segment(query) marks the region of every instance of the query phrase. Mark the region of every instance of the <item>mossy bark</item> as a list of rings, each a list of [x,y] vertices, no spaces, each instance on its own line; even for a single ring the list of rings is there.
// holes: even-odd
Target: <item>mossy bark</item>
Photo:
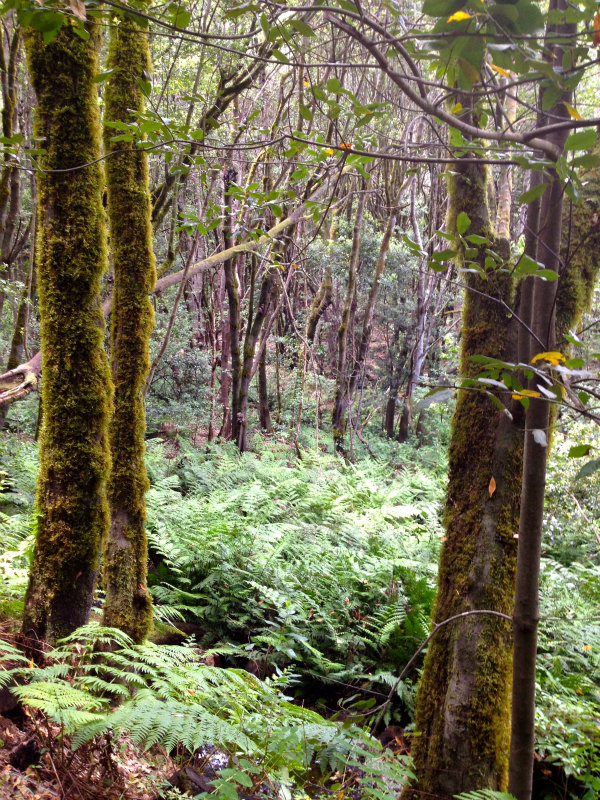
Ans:
[[[522,458],[522,427],[497,409],[489,397],[478,391],[460,391],[453,420],[445,517],[446,539],[442,548],[434,620],[435,624],[468,610],[487,609],[512,615]],[[508,621],[476,614],[447,625],[434,636],[429,647],[418,695],[413,752],[419,793],[406,790],[404,797],[419,797],[423,791],[445,797],[477,788],[505,789],[507,778],[511,674],[511,630]],[[493,270],[484,281],[478,274],[468,273],[463,315],[460,370],[463,380],[479,370],[469,357],[476,354],[506,359],[514,354],[516,336],[510,319],[498,299],[513,303],[513,282],[508,270]],[[485,235],[494,250],[508,257],[508,244],[494,236],[488,204],[489,175],[485,166],[458,162],[448,178],[450,197],[450,230],[459,212],[466,212],[472,222],[467,233]],[[482,247],[476,259],[483,266],[486,258]]]
[[[23,633],[51,641],[67,634],[88,620],[96,581],[101,544],[109,524],[106,482],[109,463],[107,428],[110,406],[110,374],[103,346],[104,322],[99,298],[101,277],[106,267],[106,222],[102,203],[103,177],[100,162],[100,126],[97,87],[93,80],[98,70],[99,27],[90,26],[90,38],[85,42],[66,24],[52,42],[45,44],[40,33],[29,32],[26,37],[28,64],[37,99],[35,135],[44,142],[45,151],[39,162],[44,171],[38,173],[38,236],[37,257],[41,328],[43,386],[42,390],[43,426],[41,434],[37,505],[38,511],[36,544],[25,601]]]
[[[561,336],[578,327],[584,312],[589,309],[600,268],[600,260],[598,256],[600,245],[600,171],[597,167],[581,176],[583,183],[581,202],[576,205],[571,202],[565,203],[563,214],[560,275],[558,283],[556,310],[556,328],[559,345]],[[600,145],[593,151],[600,156]]]
[[[111,243],[114,263],[114,276],[111,344],[111,362],[115,393],[114,412],[110,427],[112,466],[108,490],[111,513],[110,534],[104,556],[104,579],[106,594],[103,618],[104,624],[120,628],[139,643],[149,634],[152,620],[152,601],[147,586],[147,542],[144,524],[146,515],[145,498],[148,482],[144,460],[145,422],[143,392],[149,368],[149,340],[154,322],[153,308],[148,296],[155,286],[156,274],[152,242],[151,208],[146,153],[129,142],[113,142],[114,128],[105,126],[106,169]],[[110,34],[108,67],[113,70],[108,80],[105,97],[105,123],[120,122],[129,123],[145,108],[139,78],[151,69],[147,31],[136,21],[128,18],[115,20]]]
[[[323,315],[332,302],[333,295],[332,270],[327,268],[322,282],[314,298],[311,308],[307,326],[307,340],[309,344],[313,344],[318,324]]]

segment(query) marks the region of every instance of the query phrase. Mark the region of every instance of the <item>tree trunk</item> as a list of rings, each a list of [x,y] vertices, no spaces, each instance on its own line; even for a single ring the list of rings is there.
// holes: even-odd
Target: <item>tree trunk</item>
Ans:
[[[261,429],[270,432],[272,428],[270,414],[268,396],[268,389],[266,367],[266,347],[263,351],[259,361],[258,376],[259,410],[259,422]]]
[[[535,735],[535,706],[537,635],[539,616],[539,582],[546,471],[551,422],[550,402],[543,398],[531,398],[527,411],[518,549],[513,633],[514,654],[511,741],[510,751],[509,791],[519,800],[531,800]],[[542,199],[537,240],[537,258],[545,267],[560,274],[561,228],[564,187],[557,173],[553,170],[545,180],[547,187]],[[538,279],[533,286],[530,327],[537,340],[530,337],[528,361],[540,351],[551,351],[556,349],[556,323],[557,291],[568,289],[568,282],[544,281]],[[548,55],[551,63],[562,63],[565,52],[561,46],[552,43],[552,36],[573,36],[576,32],[576,24],[550,24],[547,29]],[[565,92],[546,115],[539,113],[543,123],[570,118],[565,103],[573,102],[571,93]],[[547,134],[547,138],[562,152],[568,133],[568,129]],[[565,0],[551,0],[550,9],[565,12],[567,5]],[[542,89],[539,106],[542,110],[544,93]],[[576,308],[570,311],[573,318],[577,313]],[[537,389],[535,378],[530,388]]]
[[[496,408],[488,396],[478,391],[461,391],[453,420],[445,518],[446,538],[442,548],[434,622],[438,623],[456,614],[473,609],[489,609],[511,615],[516,558],[516,532],[518,521],[522,455],[522,427]],[[506,789],[511,671],[510,627],[507,622],[494,617],[469,616],[444,627],[430,642],[418,695],[413,752],[419,794],[406,790],[404,797],[417,797],[424,791],[448,797],[477,788]],[[515,351],[515,330],[501,306],[484,292],[510,304],[513,300],[512,277],[498,269],[485,280],[468,272],[468,286],[476,291],[465,293],[460,364],[462,379],[475,375],[479,368],[470,361],[471,354],[510,359]],[[490,240],[492,248],[508,257],[508,244],[494,237],[488,204],[488,173],[485,166],[456,161],[449,181],[450,201],[449,228],[454,229],[457,213],[466,212],[471,220],[468,233],[482,235]],[[483,246],[477,255],[482,267],[486,256]]]
[[[30,74],[37,98],[35,135],[44,140],[45,151],[39,160],[44,171],[38,174],[38,240],[37,255],[44,382],[42,388],[43,428],[41,434],[37,503],[38,515],[36,545],[25,602],[23,633],[49,642],[68,634],[88,620],[96,581],[101,543],[108,531],[109,519],[106,486],[109,463],[107,434],[111,378],[103,347],[104,323],[99,297],[101,277],[107,265],[104,210],[102,206],[103,178],[101,164],[99,107],[96,82],[100,29],[95,24],[89,27],[90,38],[85,42],[66,24],[52,42],[45,44],[40,33],[27,32],[26,43]]]
[[[241,322],[239,281],[235,263],[235,257],[231,257],[224,262],[225,285],[228,298],[229,314],[229,344],[231,364],[230,380],[231,390],[231,434],[233,439],[237,441],[239,436],[239,405],[241,370],[240,337]],[[229,168],[224,172],[224,218],[223,233],[224,247],[228,248],[231,244],[232,230],[232,212],[230,200],[228,193],[231,183],[237,181],[237,174],[234,169]]]
[[[327,269],[322,282],[312,304],[307,326],[307,333],[306,337],[309,344],[313,344],[318,324],[324,313],[332,302],[333,286],[331,269]]]
[[[349,261],[347,291],[337,336],[337,361],[335,394],[332,415],[332,426],[334,449],[337,454],[345,455],[345,450],[346,415],[348,406],[347,373],[347,353],[349,329],[353,306],[355,302],[357,272],[359,259],[362,230],[362,223],[366,199],[365,186],[359,195],[354,227],[351,251]]]
[[[114,275],[111,344],[111,360],[114,385],[114,412],[110,427],[112,465],[108,489],[111,517],[110,532],[104,555],[104,582],[106,593],[102,624],[121,629],[139,644],[148,635],[152,622],[152,601],[147,586],[147,541],[144,524],[146,515],[145,494],[149,485],[144,460],[145,417],[143,395],[149,368],[149,341],[154,322],[154,312],[148,296],[153,289],[156,276],[152,240],[151,210],[146,152],[127,142],[111,142],[115,128],[105,127],[106,170],[111,244],[114,263]],[[108,68],[113,70],[108,80],[105,95],[105,122],[132,122],[145,105],[138,77],[151,70],[147,32],[140,23],[130,18],[118,20],[114,18],[110,33]]]
[[[236,439],[240,452],[245,452],[247,443],[247,429],[248,395],[256,346],[269,307],[274,281],[274,268],[268,268],[262,282],[258,305],[244,340],[243,361],[239,385],[239,396],[237,404],[238,422]],[[252,308],[249,312],[249,322]]]
[[[357,354],[352,367],[348,388],[348,403],[351,404],[356,388],[358,380],[363,368],[367,356],[372,333],[374,312],[379,290],[379,284],[385,268],[387,257],[396,223],[397,215],[397,207],[394,207],[388,219],[381,243],[369,295],[365,309],[362,331]]]

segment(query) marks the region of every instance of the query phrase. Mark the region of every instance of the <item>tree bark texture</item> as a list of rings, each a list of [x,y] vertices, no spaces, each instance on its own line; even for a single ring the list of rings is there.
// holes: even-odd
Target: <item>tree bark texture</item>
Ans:
[[[266,318],[271,298],[274,281],[274,268],[267,268],[261,284],[261,288],[256,311],[250,320],[253,309],[249,309],[249,321],[248,330],[244,339],[243,356],[239,386],[239,397],[237,401],[237,426],[233,428],[237,434],[236,439],[240,452],[246,451],[247,438],[248,393],[251,380],[256,346],[263,324]]]
[[[225,285],[228,299],[229,349],[231,364],[230,382],[231,390],[231,424],[232,438],[237,442],[239,434],[239,402],[241,371],[240,335],[241,325],[240,296],[239,280],[236,268],[236,260],[234,256],[224,262]],[[234,169],[230,168],[224,172],[224,214],[223,239],[225,248],[230,247],[232,235],[232,212],[230,198],[228,193],[231,184],[237,180],[237,174]]]
[[[348,406],[347,367],[347,356],[349,328],[356,297],[356,284],[362,234],[362,224],[366,200],[366,191],[362,191],[359,195],[353,232],[353,236],[348,268],[348,279],[346,295],[340,323],[337,335],[337,356],[336,379],[334,402],[332,414],[332,427],[334,448],[335,452],[344,455],[345,451],[346,415]]]
[[[312,345],[314,341],[318,324],[325,312],[332,302],[333,293],[332,274],[330,269],[327,269],[322,282],[318,290],[312,303],[307,326],[307,342]]]
[[[272,428],[269,406],[268,395],[268,387],[266,367],[267,363],[267,353],[266,348],[264,348],[259,361],[258,374],[259,413],[259,423],[262,430],[270,432]]]
[[[537,634],[539,618],[539,583],[544,502],[548,446],[553,420],[549,402],[543,398],[532,398],[527,411],[517,565],[513,634],[514,652],[511,743],[510,750],[509,791],[519,800],[531,799],[535,741],[535,707]],[[545,267],[567,277],[573,273],[560,264],[562,211],[564,188],[557,172],[552,169],[545,178],[546,188],[541,203],[537,242],[537,258]],[[529,360],[539,352],[555,350],[557,294],[562,289],[567,292],[570,282],[536,280],[533,287],[530,326],[537,339],[530,339]],[[550,110],[544,122],[569,117],[565,103],[573,102],[571,92],[565,92]],[[561,23],[548,25],[547,40],[553,35],[575,35],[577,25]],[[565,50],[550,40],[548,56],[552,63],[564,63]],[[551,132],[546,138],[561,152],[568,135],[568,130]],[[580,309],[563,303],[563,325],[575,319]],[[551,0],[550,10],[565,12],[567,7],[566,0]],[[539,101],[543,110],[544,88]],[[530,388],[537,390],[535,378]]]
[[[389,217],[381,242],[372,282],[364,313],[363,325],[357,353],[352,367],[348,387],[348,395],[349,403],[352,403],[352,399],[367,356],[372,334],[374,313],[378,294],[380,281],[385,269],[387,257],[396,223],[397,215],[397,208],[394,208]]]
[[[479,391],[460,391],[453,419],[445,516],[446,539],[442,547],[434,623],[469,610],[486,609],[512,615],[522,458],[522,427],[496,408],[489,397]],[[506,789],[512,650],[509,623],[499,618],[472,615],[449,624],[433,638],[427,654],[417,700],[413,753],[419,793],[405,792],[404,797],[418,797],[422,791],[449,797],[463,791],[485,788],[500,790]],[[493,270],[485,282],[478,274],[468,273],[466,292],[463,313],[460,370],[462,379],[473,376],[479,369],[469,358],[475,354],[506,359],[513,356],[516,336],[509,317],[496,299],[513,302],[513,284],[509,272]],[[492,243],[492,249],[508,257],[507,242],[495,239],[488,203],[489,176],[485,166],[456,162],[449,180],[450,204],[448,227],[453,231],[458,212],[468,213],[471,223],[467,233],[483,235]],[[476,259],[483,266],[486,255],[482,246]]]
[[[145,444],[144,389],[149,368],[149,340],[154,322],[154,312],[148,296],[154,287],[156,275],[152,241],[151,209],[146,153],[130,142],[111,142],[116,130],[108,125],[104,130],[107,180],[110,235],[114,264],[114,275],[111,343],[111,362],[114,387],[114,411],[110,426],[110,441],[112,464],[108,489],[111,517],[110,532],[104,556],[104,580],[106,595],[103,616],[103,624],[121,629],[139,643],[146,638],[152,624],[152,601],[147,586],[147,542],[144,524],[146,515],[145,494],[149,486],[144,460]],[[110,32],[108,68],[113,70],[108,79],[105,96],[105,123],[121,122],[130,124],[144,108],[144,98],[139,83],[139,76],[151,70],[147,32],[139,22],[115,17]]]
[[[37,505],[38,512],[36,545],[25,602],[23,632],[49,642],[67,634],[88,620],[96,581],[101,544],[109,525],[106,485],[109,463],[107,428],[110,409],[110,373],[103,346],[104,322],[99,298],[101,277],[106,267],[105,215],[102,205],[103,177],[100,163],[92,163],[100,158],[100,127],[97,85],[93,80],[98,71],[99,27],[90,25],[90,38],[85,42],[66,24],[52,42],[45,44],[40,33],[27,32],[26,43],[29,70],[37,98],[35,135],[44,141],[45,152],[39,160],[44,171],[38,173],[38,239],[37,256],[41,327],[43,384],[42,391],[43,425],[41,434]]]

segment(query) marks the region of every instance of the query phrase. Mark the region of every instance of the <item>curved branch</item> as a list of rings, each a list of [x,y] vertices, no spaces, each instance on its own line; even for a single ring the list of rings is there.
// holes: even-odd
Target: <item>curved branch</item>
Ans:
[[[356,28],[337,18],[334,14],[328,12],[324,15],[334,25],[345,32],[361,44],[375,59],[383,71],[404,93],[418,108],[464,134],[466,137],[508,142],[529,146],[546,154],[552,161],[556,161],[561,155],[561,150],[547,140],[538,138],[536,130],[524,135],[508,131],[482,130],[460,119],[422,97],[420,93],[414,90],[400,73],[391,66],[388,60],[375,43]],[[365,21],[370,24],[369,20]]]

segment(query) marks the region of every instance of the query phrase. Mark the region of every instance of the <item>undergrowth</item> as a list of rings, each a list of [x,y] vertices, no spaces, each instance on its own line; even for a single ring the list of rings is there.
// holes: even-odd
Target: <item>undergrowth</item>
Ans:
[[[231,446],[220,446],[205,454],[185,447],[170,463],[161,457],[159,445],[150,452],[152,487],[148,495],[148,533],[155,563],[150,579],[159,615],[177,625],[177,619],[198,620],[204,632],[202,646],[220,646],[219,652],[255,660],[263,670],[293,665],[305,675],[343,682],[361,680],[386,690],[395,683],[397,674],[427,634],[434,591],[438,545],[442,535],[439,517],[441,486],[438,477],[411,463],[391,470],[388,461],[367,461],[348,466],[331,456],[306,451],[300,460],[269,447],[241,456]],[[397,688],[405,707],[412,705],[411,679]]]
[[[0,675],[0,686],[19,681],[11,689],[27,709],[53,765],[68,765],[61,776],[64,793],[65,780],[82,782],[76,768],[85,769],[91,798],[100,784],[118,773],[110,769],[113,740],[126,733],[135,744],[146,750],[159,743],[164,750],[186,754],[191,758],[202,746],[215,746],[228,755],[227,765],[214,781],[214,796],[236,800],[238,788],[258,792],[265,786],[281,793],[281,789],[319,784],[332,775],[343,776],[360,769],[363,797],[391,800],[411,773],[405,759],[394,757],[362,728],[325,719],[317,713],[290,702],[284,691],[294,678],[289,674],[261,680],[243,670],[223,669],[206,665],[193,646],[135,645],[122,632],[92,624],[80,629],[44,656],[43,666],[37,666],[7,641],[0,641],[0,659],[7,667]],[[101,768],[96,771],[84,762],[77,762],[74,753],[92,744]]]
[[[356,764],[382,757],[368,734],[353,724],[374,718],[403,667],[427,633],[441,532],[439,517],[446,468],[439,450],[378,443],[378,457],[347,465],[315,447],[294,456],[288,444],[254,442],[255,451],[241,456],[229,445],[212,445],[204,453],[181,442],[163,444],[153,439],[146,455],[152,487],[148,495],[148,533],[151,546],[150,584],[156,600],[157,627],[171,631],[195,622],[196,638],[189,646],[132,648],[123,638],[105,662],[98,661],[90,643],[99,632],[85,631],[79,645],[69,641],[55,650],[44,669],[22,664],[22,699],[82,747],[91,747],[110,731],[128,731],[142,747],[159,740],[189,749],[201,741],[217,742],[232,755],[222,792],[251,783],[307,785],[306,752],[319,754],[326,774],[338,763]],[[542,577],[536,729],[538,752],[584,782],[590,799],[599,796],[600,754],[597,725],[600,717],[600,571],[596,560],[597,478],[577,479],[580,463],[568,457],[570,442],[558,432],[550,465]],[[34,532],[35,445],[0,437],[2,468],[0,475],[0,614],[17,618],[21,609]],[[385,722],[410,723],[417,671],[400,683]],[[207,650],[229,669],[209,668],[195,652]],[[327,719],[297,704],[299,699],[329,714],[337,709],[341,720]],[[269,724],[262,724],[258,709],[269,709]],[[329,760],[329,746],[335,741],[335,759]]]

